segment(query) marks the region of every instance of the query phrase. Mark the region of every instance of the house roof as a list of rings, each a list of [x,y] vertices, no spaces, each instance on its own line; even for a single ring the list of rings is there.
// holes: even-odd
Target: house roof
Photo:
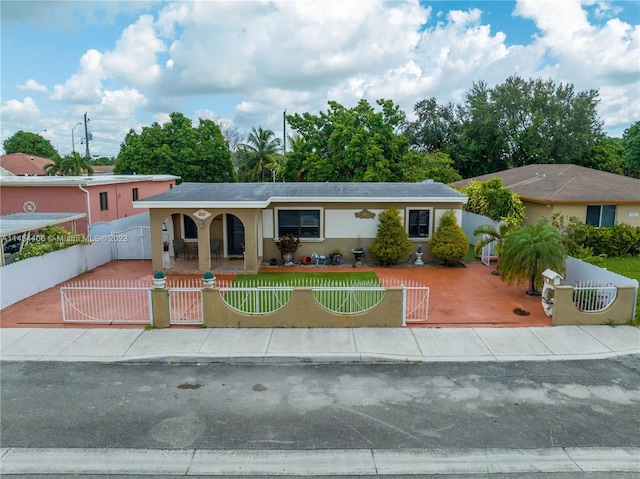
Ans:
[[[640,203],[640,179],[628,177],[570,164],[545,164],[543,165],[528,165],[454,182],[452,186],[461,187],[465,186],[472,180],[485,181],[492,178],[501,178],[504,186],[519,194],[522,200],[551,204],[582,203],[616,204],[633,203]]]
[[[172,175],[98,175],[96,176],[43,176],[35,177],[31,176],[27,177],[21,176],[6,176],[0,177],[0,187],[7,187],[18,186],[41,187],[83,186],[87,187],[120,183],[127,183],[145,181],[166,181],[179,179],[179,177]]]
[[[0,216],[0,237],[4,238],[8,236],[17,235],[22,233],[41,229],[51,225],[64,223],[80,219],[86,217],[86,213],[15,213],[12,214]]]
[[[51,159],[23,153],[14,153],[0,156],[0,166],[15,175],[22,176],[27,175],[31,176],[36,175],[45,175],[44,167],[48,164],[52,163]]]
[[[347,183],[302,183],[183,183],[161,194],[134,202],[134,207],[141,208],[194,207],[210,207],[263,208],[272,203],[284,202],[307,203],[317,202],[330,203],[361,203],[402,201],[407,202],[417,202],[466,203],[467,197],[454,189],[441,183]]]

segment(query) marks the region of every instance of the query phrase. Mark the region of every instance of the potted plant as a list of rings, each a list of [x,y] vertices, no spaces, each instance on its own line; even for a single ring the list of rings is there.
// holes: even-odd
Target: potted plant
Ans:
[[[214,288],[215,281],[216,279],[214,275],[211,271],[208,271],[203,274],[203,279],[205,286],[205,288],[210,289]]]
[[[280,252],[285,265],[289,265],[293,264],[295,253],[300,246],[300,239],[296,236],[291,233],[286,234],[281,236],[277,242],[276,240],[276,244]]]
[[[331,252],[329,256],[330,261],[332,264],[341,265],[343,261],[343,257],[339,248],[334,248]]]
[[[154,287],[157,289],[161,289],[165,288],[166,282],[166,276],[164,272],[162,271],[158,271],[154,273],[153,282],[154,280]]]
[[[363,253],[363,248],[359,247],[351,250],[354,256],[355,263],[356,262],[361,262]]]

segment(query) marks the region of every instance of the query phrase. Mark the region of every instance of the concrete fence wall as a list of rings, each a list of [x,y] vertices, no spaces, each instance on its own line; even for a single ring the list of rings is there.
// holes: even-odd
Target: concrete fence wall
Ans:
[[[553,325],[574,325],[603,324],[607,323],[618,324],[624,324],[633,318],[633,314],[635,302],[636,288],[633,286],[616,285],[617,291],[615,300],[604,310],[595,312],[587,312],[579,311],[573,301],[574,287],[569,285],[555,286],[552,321]]]
[[[68,248],[52,252],[42,256],[30,258],[10,264],[0,268],[0,310],[35,294],[50,288],[106,263],[111,262],[111,245],[107,243],[94,243],[90,245],[75,245]]]
[[[403,307],[403,287],[387,287],[384,298],[374,307],[361,313],[349,314],[333,313],[320,306],[313,296],[311,288],[294,288],[290,301],[285,306],[273,313],[261,314],[242,313],[228,306],[221,296],[218,288],[204,289],[202,293],[203,325],[207,327],[238,327],[249,328],[300,327],[402,327]],[[169,289],[152,289],[153,322],[155,327],[162,328],[170,327]]]

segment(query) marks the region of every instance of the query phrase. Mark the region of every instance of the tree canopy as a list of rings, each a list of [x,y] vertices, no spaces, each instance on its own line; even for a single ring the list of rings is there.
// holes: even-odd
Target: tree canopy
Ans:
[[[292,129],[297,133],[299,140],[292,145],[293,151],[288,157],[284,173],[287,181],[293,181],[297,178],[304,181],[323,182],[374,182],[397,181],[401,178],[400,161],[408,151],[408,139],[399,131],[405,117],[402,111],[389,100],[377,100],[377,105],[381,107],[381,111],[377,111],[365,100],[361,100],[356,106],[349,109],[331,100],[328,111],[313,115],[308,113],[289,115],[286,118]]]
[[[572,84],[555,84],[552,80],[532,79],[526,80],[518,76],[511,76],[503,83],[491,89],[482,81],[475,83],[467,93],[463,104],[456,107],[451,104],[439,105],[432,99],[419,102],[414,110],[417,119],[407,125],[407,135],[411,141],[411,147],[423,151],[439,149],[453,157],[455,169],[465,177],[476,176],[527,164],[570,163],[586,166],[592,154],[592,148],[603,138],[602,121],[597,117],[598,90],[576,92]]]
[[[622,141],[625,151],[625,166],[630,172],[632,176],[640,177],[640,121],[637,121],[624,132]]]
[[[185,182],[236,182],[236,176],[228,144],[216,122],[200,119],[198,127],[193,127],[191,121],[182,114],[173,112],[170,116],[170,121],[162,125],[155,122],[149,127],[144,127],[140,134],[130,130],[121,146],[114,168],[115,174],[170,174],[178,176]]]
[[[53,146],[50,141],[37,134],[20,130],[10,137],[4,140],[3,145],[6,154],[21,153],[52,159],[60,155]]]

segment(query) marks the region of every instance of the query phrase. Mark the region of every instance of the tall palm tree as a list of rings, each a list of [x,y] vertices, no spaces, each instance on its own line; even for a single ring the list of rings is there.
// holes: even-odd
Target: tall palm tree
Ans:
[[[562,241],[562,235],[554,228],[550,226],[547,218],[543,217],[535,224],[524,226],[513,231],[506,236],[501,247],[500,260],[500,272],[501,278],[510,284],[515,282],[519,285],[527,279],[529,280],[529,287],[526,294],[535,295],[540,295],[539,289],[542,284],[541,273],[548,268],[563,274],[565,269],[566,251]]]
[[[272,164],[275,156],[280,154],[281,146],[280,139],[275,137],[275,133],[270,129],[263,130],[260,126],[258,129],[252,128],[252,132],[248,136],[247,142],[240,145],[244,152],[243,167],[248,171],[252,178],[258,177],[261,182],[264,182],[265,176],[265,170],[268,164]]]

